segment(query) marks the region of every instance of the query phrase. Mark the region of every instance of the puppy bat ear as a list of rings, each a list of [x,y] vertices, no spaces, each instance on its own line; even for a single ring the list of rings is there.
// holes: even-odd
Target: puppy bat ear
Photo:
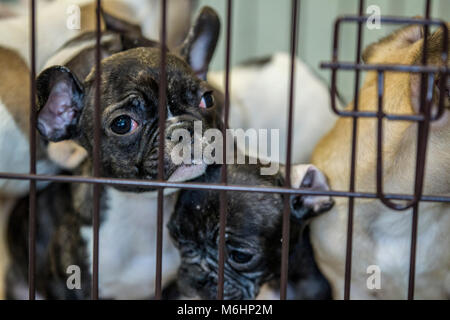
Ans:
[[[68,68],[61,66],[54,66],[43,71],[38,77],[36,81],[38,114],[37,128],[41,135],[48,140],[55,142],[67,139],[72,139],[75,135],[76,127],[83,105],[84,90],[81,84],[74,74]]]
[[[383,38],[377,42],[370,45],[363,51],[362,58],[365,63],[372,63],[371,58],[377,56],[378,52],[383,52],[389,50],[394,50],[397,48],[401,48],[412,44],[420,40],[424,37],[424,27],[421,25],[415,24],[417,25],[409,25],[396,30],[391,34]],[[414,18],[420,18],[419,16]]]
[[[201,79],[206,80],[207,73],[209,64],[211,60],[215,50],[219,36],[220,30],[220,21],[216,12],[211,7],[204,7],[201,11],[184,42],[179,49],[179,53],[188,63],[194,71]]]
[[[115,32],[123,34],[136,34],[141,35],[142,33],[141,27],[139,25],[135,24],[129,22],[114,16],[108,13],[103,9],[101,9],[101,14],[105,24],[106,30]]]
[[[296,221],[303,222],[319,214],[329,210],[333,206],[334,202],[331,197],[326,196],[291,195],[290,199],[291,217]],[[327,180],[323,173],[319,169],[312,165],[296,165],[292,167],[291,181],[292,187],[309,190],[320,191],[328,191],[329,187]]]
[[[444,42],[447,41],[450,43],[450,32],[448,34],[448,39],[444,39],[444,32],[442,26],[427,38],[427,64],[434,66],[444,66],[450,64],[450,49],[446,56],[442,54],[443,50]],[[433,75],[433,82],[430,83],[428,77],[424,78],[427,83],[426,87],[433,86],[433,95],[430,106],[432,114],[436,113],[440,103],[443,103],[445,109],[450,109],[450,75],[442,74]],[[411,101],[414,112],[419,114],[421,111],[421,86],[422,78],[420,74],[410,74],[411,96]],[[424,42],[423,41],[418,49],[414,64],[420,64],[422,60]],[[450,23],[448,23],[446,27],[450,30]],[[446,57],[447,61],[443,61],[444,57]]]

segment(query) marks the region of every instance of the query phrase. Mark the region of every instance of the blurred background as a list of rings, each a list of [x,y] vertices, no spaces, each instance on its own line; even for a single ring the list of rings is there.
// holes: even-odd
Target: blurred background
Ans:
[[[233,0],[232,55],[231,59],[232,65],[236,65],[252,58],[266,56],[278,51],[289,51],[289,47],[291,23],[291,0]],[[300,7],[299,43],[298,52],[300,58],[310,66],[317,75],[329,84],[330,78],[329,70],[320,69],[320,62],[331,60],[332,35],[334,22],[337,16],[348,14],[357,14],[359,0],[300,0]],[[425,0],[365,0],[366,8],[373,5],[378,6],[382,15],[392,15],[409,17],[424,15]],[[357,28],[355,24],[344,24],[341,31],[340,54],[341,60],[354,61],[356,50],[356,32]],[[344,102],[352,101],[354,72],[339,72],[339,90]],[[26,12],[29,0],[0,0],[0,16],[5,15],[9,12]],[[380,29],[371,30],[363,27],[363,34],[364,46],[379,39],[399,26],[381,25]],[[196,14],[204,5],[212,6],[218,11],[224,24],[226,17],[226,0],[181,0],[194,2]],[[432,0],[432,17],[450,21],[450,0]],[[219,47],[216,52],[212,66],[212,70],[220,70],[224,68],[225,58],[225,45],[224,36],[225,26],[223,26]],[[87,2],[84,0],[38,0],[39,5],[53,1],[64,1],[69,4]],[[158,0],[128,0],[135,3],[147,1],[158,3]]]
[[[261,55],[268,55],[277,51],[290,51],[291,11],[291,0],[234,0],[233,5],[232,60],[233,65]],[[300,4],[298,52],[301,59],[314,70],[317,75],[329,84],[331,71],[320,69],[320,63],[331,59],[332,36],[335,18],[341,15],[358,13],[359,0],[301,0]],[[393,15],[409,17],[424,15],[425,5],[425,0],[365,0],[366,8],[372,5],[379,6],[382,15]],[[343,24],[341,32],[340,53],[341,60],[353,61],[356,55],[357,29],[356,24]],[[342,72],[338,73],[339,92],[346,103],[351,101],[353,96],[353,84],[354,72]],[[364,46],[376,41],[400,26],[382,25],[380,30],[363,29]],[[450,21],[450,0],[432,0],[432,17]],[[213,63],[213,69],[223,69],[225,60],[225,45],[223,28],[220,44]],[[226,14],[226,1],[218,0],[199,0],[198,8],[205,5],[213,6],[225,20]]]

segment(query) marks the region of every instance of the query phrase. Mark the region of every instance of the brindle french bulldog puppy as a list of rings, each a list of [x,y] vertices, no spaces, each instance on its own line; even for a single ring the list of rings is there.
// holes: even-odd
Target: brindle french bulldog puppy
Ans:
[[[281,238],[283,207],[283,199],[280,194],[235,192],[228,192],[226,240],[226,252],[224,294],[224,299],[254,299],[258,294],[262,285],[270,281],[276,283],[280,276],[281,256]],[[175,210],[168,225],[171,235],[179,250],[182,262],[179,271],[178,286],[181,292],[188,296],[199,296],[205,299],[215,299],[217,294],[218,268],[219,191],[183,190],[180,194]],[[289,299],[331,299],[331,292],[328,283],[317,268],[309,239],[308,221],[313,217],[330,209],[333,204],[332,198],[321,196],[290,196],[291,212],[290,246],[289,261]],[[260,165],[228,165],[228,182],[233,185],[284,186],[284,175],[280,173],[269,176],[260,175]],[[324,176],[318,169],[311,165],[295,165],[293,169],[291,181],[294,187],[316,190],[328,190],[328,185]],[[205,174],[197,180],[208,183],[220,182],[220,166],[210,166]]]
[[[101,175],[105,177],[145,179],[156,179],[158,160],[158,97],[161,50],[159,44],[145,42],[146,47],[135,48],[112,55],[102,60],[101,87]],[[104,186],[101,195],[100,253],[99,260],[99,293],[101,298],[134,299],[151,297],[154,293],[156,250],[156,218],[157,202],[156,191],[139,187],[114,187]],[[37,291],[43,299],[79,299],[89,297],[92,259],[92,187],[87,185],[53,185],[38,195],[38,203],[37,266]],[[195,178],[204,173],[207,164],[179,165],[172,162],[170,153],[175,144],[171,139],[171,131],[182,128],[193,129],[193,121],[201,121],[204,129],[221,127],[221,98],[215,94],[206,81],[206,73],[218,39],[220,24],[217,14],[207,7],[202,10],[186,40],[176,53],[167,52],[167,106],[164,178],[171,181],[184,181]],[[71,139],[87,150],[88,157],[78,173],[88,175],[92,173],[92,164],[94,121],[95,68],[84,78],[83,64],[74,64],[76,71],[66,66],[53,66],[42,72],[37,80],[39,114],[38,128],[42,136],[53,142]],[[12,215],[9,232],[9,244],[13,262],[8,275],[8,298],[23,298],[23,288],[27,286],[26,229],[26,209],[21,202]],[[163,285],[175,277],[178,266],[178,254],[166,235],[163,245]],[[74,264],[81,269],[81,290],[71,290],[66,286],[67,268]],[[166,215],[172,212],[176,195],[173,191],[164,198],[164,211]]]

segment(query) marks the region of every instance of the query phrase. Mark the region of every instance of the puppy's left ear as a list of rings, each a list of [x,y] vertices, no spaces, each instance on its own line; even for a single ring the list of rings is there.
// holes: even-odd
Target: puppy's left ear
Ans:
[[[69,139],[73,139],[77,133],[76,128],[84,103],[84,87],[75,75],[67,67],[61,66],[53,66],[41,72],[36,81],[37,93],[38,119],[37,128],[43,138],[50,141],[57,142]]]
[[[450,64],[450,49],[448,52],[446,61],[442,61],[443,57],[442,53],[443,43],[447,40],[450,44],[450,31],[446,40],[445,38],[443,29],[440,28],[428,37],[427,46],[427,64],[435,66],[445,66]],[[434,78],[434,83],[428,84],[433,86],[433,96],[430,108],[431,108],[432,114],[435,114],[438,108],[440,100],[441,98],[443,101],[444,107],[447,111],[450,107],[450,76],[448,75],[441,74]],[[411,88],[411,100],[414,113],[421,113],[421,74],[410,74]],[[420,64],[422,59],[423,41],[418,49],[415,64]],[[448,23],[446,27],[450,30],[450,23]],[[426,81],[428,81],[428,77],[426,77]]]
[[[292,195],[290,199],[291,216],[295,221],[302,222],[331,209],[334,203],[331,197],[326,196]],[[319,169],[312,165],[296,165],[292,167],[291,180],[292,187],[297,188],[318,191],[329,191],[329,186],[326,177]]]
[[[216,12],[211,7],[204,7],[201,11],[184,42],[179,49],[179,53],[186,61],[201,79],[206,80],[207,73],[209,64],[211,60],[215,50],[219,36],[220,30],[220,21]]]

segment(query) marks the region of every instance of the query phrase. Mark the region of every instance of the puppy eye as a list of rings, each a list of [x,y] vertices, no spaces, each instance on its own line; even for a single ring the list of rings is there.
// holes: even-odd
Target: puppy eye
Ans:
[[[138,127],[138,123],[131,118],[130,116],[126,115],[122,115],[114,119],[111,125],[111,130],[115,133],[119,135],[124,135],[128,133],[132,132]]]
[[[253,256],[253,255],[240,251],[236,250],[232,250],[229,254],[229,257],[235,262],[239,264],[243,264],[247,263],[252,260]]]
[[[200,102],[199,108],[207,109],[213,106],[214,106],[214,96],[213,98],[212,92],[208,92],[204,94]]]

